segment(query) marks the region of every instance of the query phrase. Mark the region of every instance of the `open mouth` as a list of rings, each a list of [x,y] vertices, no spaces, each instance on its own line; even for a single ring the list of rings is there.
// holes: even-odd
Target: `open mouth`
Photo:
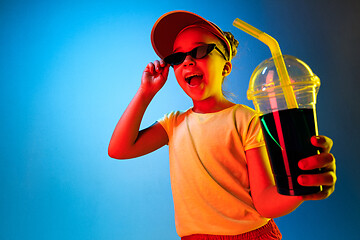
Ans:
[[[191,86],[196,86],[201,84],[203,77],[203,75],[199,74],[193,74],[185,77],[185,81]]]

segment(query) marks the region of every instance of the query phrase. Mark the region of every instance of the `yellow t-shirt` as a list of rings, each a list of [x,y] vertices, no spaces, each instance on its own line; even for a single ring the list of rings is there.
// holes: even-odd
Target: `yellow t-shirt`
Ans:
[[[191,109],[185,112],[172,112],[159,121],[166,131],[169,138],[170,172],[175,211],[175,221],[177,232],[180,237],[195,234],[236,235],[256,229],[266,224],[269,219],[263,217],[256,211],[251,198],[247,167],[246,150],[264,145],[259,119],[254,110],[243,105],[236,105],[218,112],[205,114],[194,113]]]

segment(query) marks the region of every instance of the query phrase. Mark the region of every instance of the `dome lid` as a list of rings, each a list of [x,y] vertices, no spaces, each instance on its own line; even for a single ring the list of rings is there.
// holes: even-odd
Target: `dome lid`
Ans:
[[[268,93],[277,93],[282,92],[282,88],[286,86],[281,84],[273,59],[274,58],[269,58],[260,63],[254,71],[250,79],[249,88],[247,92],[247,96],[249,100],[254,100],[257,98],[268,97]],[[315,94],[317,93],[320,86],[320,80],[312,71],[308,65],[301,60],[295,57],[288,55],[282,55],[290,78],[291,84],[295,92],[300,90],[304,87],[311,87],[315,90]]]

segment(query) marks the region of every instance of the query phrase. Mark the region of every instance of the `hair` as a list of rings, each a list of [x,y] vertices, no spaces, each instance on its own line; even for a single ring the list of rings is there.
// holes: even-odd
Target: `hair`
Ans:
[[[237,48],[239,44],[238,40],[235,39],[234,35],[230,32],[224,32],[224,35],[229,42],[231,46],[232,54],[232,58],[234,58],[236,56],[237,52]]]
[[[235,39],[234,35],[230,32],[224,32],[224,35],[229,42],[231,47],[232,55],[232,59],[230,59],[230,61],[236,56],[237,52],[237,48],[239,44],[238,40]],[[226,78],[224,77],[222,85],[222,92],[226,99],[227,99],[230,101],[235,101],[236,95],[233,93],[229,91],[224,90],[224,83]],[[226,54],[228,54],[229,57],[229,53]],[[225,49],[227,49],[226,47]],[[227,52],[227,50],[225,51]]]

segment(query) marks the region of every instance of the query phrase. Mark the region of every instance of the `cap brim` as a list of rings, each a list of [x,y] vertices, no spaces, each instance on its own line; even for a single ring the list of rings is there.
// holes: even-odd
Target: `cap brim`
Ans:
[[[209,26],[213,31],[218,32],[217,35],[228,45],[227,41],[220,31],[215,28],[212,23],[201,17],[193,13],[185,11],[173,11],[167,13],[163,15],[157,20],[152,29],[151,36],[151,42],[154,49],[157,55],[162,59],[163,59],[173,53],[173,45],[178,33],[186,27],[191,25],[198,24],[204,24]]]

